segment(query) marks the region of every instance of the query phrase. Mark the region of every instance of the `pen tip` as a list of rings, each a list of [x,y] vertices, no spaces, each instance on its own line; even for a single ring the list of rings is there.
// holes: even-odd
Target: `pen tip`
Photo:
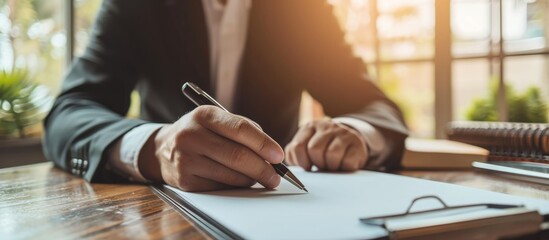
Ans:
[[[303,190],[308,193],[308,190],[304,187],[303,186]]]

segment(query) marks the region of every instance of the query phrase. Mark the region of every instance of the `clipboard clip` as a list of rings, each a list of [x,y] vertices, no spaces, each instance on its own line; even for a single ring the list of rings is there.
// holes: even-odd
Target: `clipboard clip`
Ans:
[[[451,206],[447,205],[442,199],[437,196],[433,195],[427,195],[413,199],[405,212],[401,214],[386,215],[382,216],[364,218],[360,218],[361,222],[369,225],[373,225],[377,226],[382,227],[389,232],[392,230],[387,227],[387,222],[391,220],[396,219],[428,213],[442,212],[444,211],[462,209],[480,207],[494,209],[500,209],[523,208],[525,205],[514,205],[500,204],[486,203],[472,204]],[[436,208],[427,210],[411,212],[415,203],[421,200],[425,200],[426,199],[434,199],[438,201],[442,206],[441,208]]]

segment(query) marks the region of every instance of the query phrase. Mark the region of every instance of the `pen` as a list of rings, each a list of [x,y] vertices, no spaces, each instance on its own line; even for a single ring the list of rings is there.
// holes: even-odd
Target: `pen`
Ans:
[[[229,111],[225,108],[213,98],[210,96],[195,84],[190,82],[186,82],[182,87],[182,91],[185,96],[195,104],[198,106],[205,105],[213,105],[218,107],[228,112]],[[271,164],[272,166],[279,175],[298,188],[307,192],[308,192],[304,185],[300,181],[284,164],[280,163],[281,164]]]

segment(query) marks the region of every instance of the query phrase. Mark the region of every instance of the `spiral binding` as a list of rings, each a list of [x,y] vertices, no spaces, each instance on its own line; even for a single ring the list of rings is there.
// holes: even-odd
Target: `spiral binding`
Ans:
[[[447,135],[450,140],[458,141],[474,145],[485,148],[491,152],[487,159],[490,161],[524,161],[549,163],[549,124],[539,123],[521,123],[499,122],[482,122],[460,121],[449,122],[446,131]]]

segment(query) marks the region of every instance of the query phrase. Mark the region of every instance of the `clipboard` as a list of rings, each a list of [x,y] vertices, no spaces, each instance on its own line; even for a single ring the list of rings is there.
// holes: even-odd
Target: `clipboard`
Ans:
[[[472,204],[449,206],[440,198],[434,195],[429,195],[416,198],[412,200],[405,213],[363,218],[359,219],[362,223],[381,227],[387,230],[389,239],[412,239],[416,238],[427,239],[482,239],[487,236],[497,239],[511,237],[522,236],[528,234],[538,233],[541,229],[543,221],[543,216],[536,210],[526,208],[524,205],[516,205],[485,203]],[[438,201],[443,207],[426,210],[418,211],[411,211],[417,201],[432,199]],[[502,230],[501,228],[512,224],[516,226]],[[485,213],[479,213],[479,211],[485,211]]]
[[[178,211],[190,219],[193,224],[209,235],[214,239],[234,239],[239,240],[244,238],[240,236],[216,221],[204,213],[182,198],[178,197],[176,193],[171,190],[160,184],[150,186],[153,192],[155,193],[162,199],[173,207]]]
[[[224,190],[198,193],[182,191],[166,185],[152,185],[152,191],[173,207],[203,232],[215,239],[387,239],[397,236],[386,231],[383,227],[365,224],[360,221],[360,217],[372,217],[412,211],[409,205],[416,197],[432,195],[439,196],[451,206],[492,202],[517,206],[524,205],[525,208],[508,207],[510,211],[537,209],[539,213],[532,211],[537,222],[541,214],[545,214],[545,221],[549,223],[549,201],[519,197],[442,183],[384,173],[365,171],[344,174],[340,173],[320,173],[306,172],[296,168],[291,170],[307,182],[310,193],[299,191],[291,184],[283,182],[277,189],[271,190],[256,186],[249,188]],[[414,210],[432,209],[438,207],[440,203],[430,200],[422,200],[413,205]],[[533,215],[528,215],[530,220]]]

